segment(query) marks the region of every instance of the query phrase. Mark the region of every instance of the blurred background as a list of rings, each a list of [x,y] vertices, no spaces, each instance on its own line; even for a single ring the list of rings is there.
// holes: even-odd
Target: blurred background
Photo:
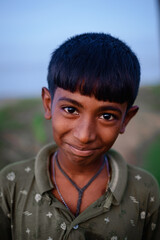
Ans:
[[[105,32],[119,38],[128,44],[137,55],[140,61],[141,67],[141,87],[136,102],[140,107],[139,113],[131,122],[127,129],[125,134],[120,136],[117,142],[113,147],[121,152],[128,162],[139,166],[150,171],[157,179],[160,185],[160,78],[160,0],[116,0],[112,1],[106,0],[83,0],[79,1],[69,0],[61,0],[57,1],[51,0],[41,1],[43,0],[25,1],[16,0],[12,1],[6,0],[0,0],[0,29],[1,33],[0,44],[0,50],[1,54],[0,63],[0,163],[0,169],[9,163],[21,160],[26,159],[36,154],[41,147],[52,140],[51,126],[49,121],[44,120],[42,103],[40,99],[41,95],[41,88],[47,85],[46,80],[48,63],[52,52],[64,41],[68,38],[76,34],[87,32]]]

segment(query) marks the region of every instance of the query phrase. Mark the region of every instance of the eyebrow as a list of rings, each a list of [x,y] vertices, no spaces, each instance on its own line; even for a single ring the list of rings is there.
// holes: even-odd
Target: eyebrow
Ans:
[[[106,111],[110,110],[115,111],[121,114],[122,114],[122,112],[118,107],[108,106],[102,106],[98,108],[98,111],[103,112],[101,111]]]
[[[61,99],[60,97],[58,101],[66,101],[71,103],[77,106],[78,107],[84,108],[82,107],[84,106],[75,100],[65,97],[61,97]]]

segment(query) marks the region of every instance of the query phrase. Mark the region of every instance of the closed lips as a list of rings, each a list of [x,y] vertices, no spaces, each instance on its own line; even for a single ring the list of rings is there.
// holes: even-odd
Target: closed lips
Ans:
[[[95,150],[98,150],[96,149],[87,149],[76,147],[72,145],[68,144],[70,148],[73,153],[73,154],[83,156],[88,156],[94,153]]]

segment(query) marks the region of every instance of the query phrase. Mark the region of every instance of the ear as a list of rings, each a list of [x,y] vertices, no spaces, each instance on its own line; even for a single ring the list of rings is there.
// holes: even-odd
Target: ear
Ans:
[[[125,131],[125,129],[130,120],[135,116],[139,109],[139,107],[137,106],[132,106],[126,113],[125,118],[124,118],[122,126],[120,132],[122,135]]]
[[[45,115],[45,119],[50,120],[52,118],[51,109],[51,102],[52,104],[51,96],[48,89],[44,87],[42,88],[42,92],[41,96],[42,94],[42,99],[45,112],[44,117]]]

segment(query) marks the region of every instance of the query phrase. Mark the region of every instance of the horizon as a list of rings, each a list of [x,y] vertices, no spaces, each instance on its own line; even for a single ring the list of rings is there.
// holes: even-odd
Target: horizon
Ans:
[[[71,36],[85,32],[102,32],[109,33],[127,43],[136,54],[140,62],[141,68],[141,86],[146,85],[154,85],[160,83],[160,37],[158,15],[158,6],[157,1],[135,0],[130,1],[124,0],[120,1],[116,0],[112,2],[108,0],[102,0],[98,2],[95,0],[91,0],[76,2],[72,0],[55,2],[51,0],[43,1],[39,0],[23,2],[16,0],[13,2],[8,0],[0,2],[0,9],[1,19],[0,23],[1,29],[0,49],[1,53],[0,66],[0,79],[1,83],[0,94],[1,99],[10,96],[22,96],[39,95],[42,86],[47,86],[47,69],[50,58],[50,53]]]

